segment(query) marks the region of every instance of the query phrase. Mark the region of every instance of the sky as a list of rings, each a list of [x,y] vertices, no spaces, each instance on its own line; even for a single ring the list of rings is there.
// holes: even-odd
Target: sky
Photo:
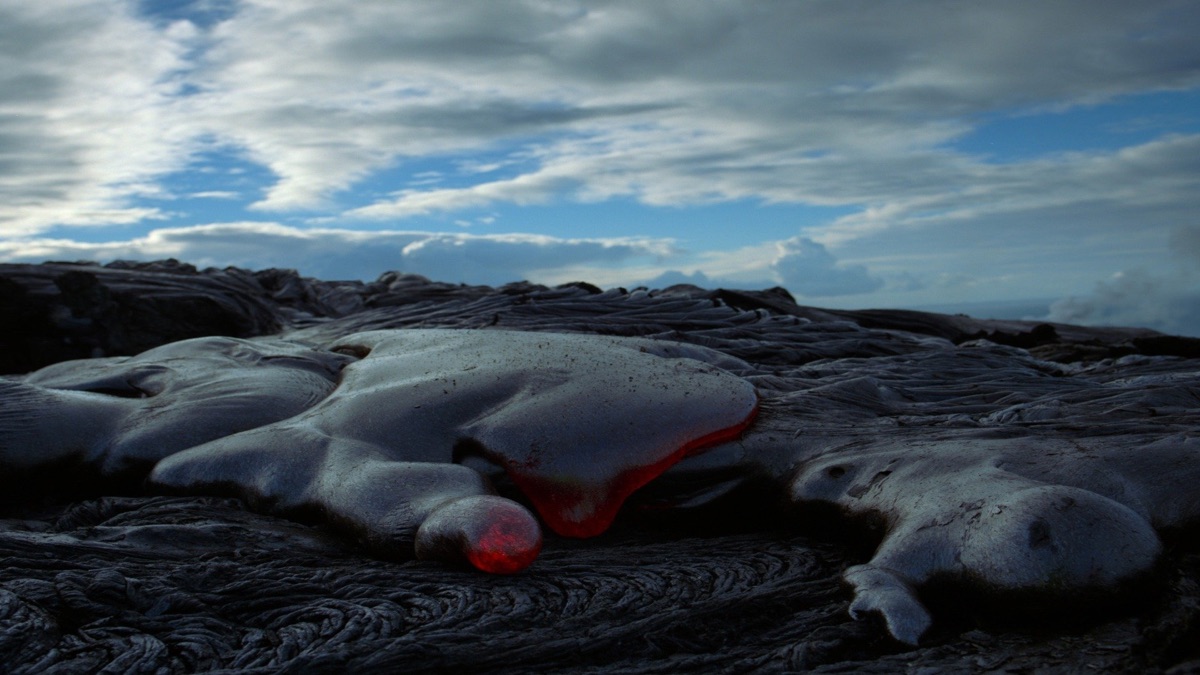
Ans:
[[[602,286],[786,287],[801,304],[842,308],[893,307],[1092,324],[1146,326],[1173,333],[1200,336],[1200,5],[1192,0],[1011,0],[995,3],[931,0],[455,0],[0,0],[0,262],[177,258],[204,267],[291,268],[322,279],[372,279],[391,269],[449,282],[497,285],[522,279],[550,285],[580,280]]]

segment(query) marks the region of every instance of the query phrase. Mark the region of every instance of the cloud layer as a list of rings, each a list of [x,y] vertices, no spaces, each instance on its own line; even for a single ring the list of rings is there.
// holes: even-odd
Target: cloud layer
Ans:
[[[46,260],[149,260],[173,257],[201,266],[241,266],[253,269],[272,267],[295,268],[307,275],[328,279],[371,279],[386,271],[398,270],[467,283],[497,285],[525,278],[556,283],[574,279],[565,278],[573,267],[581,265],[615,266],[660,258],[671,253],[671,241],[644,238],[568,239],[529,235],[483,235],[393,231],[299,228],[265,221],[157,229],[147,236],[130,240],[99,243],[44,239],[14,243],[0,242],[0,258],[18,262],[40,262]]]
[[[1200,140],[1194,127],[1151,118],[1127,120],[1139,133],[1106,131],[1103,144],[1054,138],[1022,157],[963,149],[994,120],[1075,114],[1152,94],[1195,91],[1200,85],[1200,14],[1190,0],[1070,0],[1052,3],[1020,0],[991,5],[955,0],[811,0],[800,2],[581,0],[356,0],[198,0],[168,3],[100,0],[0,1],[0,254],[7,258],[176,256],[219,264],[278,264],[341,277],[347,270],[400,267],[452,280],[496,282],[589,273],[624,283],[678,269],[680,278],[781,283],[806,298],[934,299],[947,289],[1021,293],[1040,286],[1066,298],[1056,314],[1108,321],[1132,283],[1188,231],[1200,206]],[[616,201],[661,208],[735,202],[839,207],[846,214],[767,241],[748,231],[742,248],[721,250],[675,245],[690,233],[631,240],[597,229],[541,238],[527,234],[438,235],[430,223],[478,223],[487,209]],[[232,156],[266,172],[258,185],[187,188],[174,178],[196,174],[212,154]],[[237,206],[230,223],[201,226],[183,203],[188,195]],[[1193,276],[1154,273],[1161,296],[1187,296]]]
[[[869,274],[866,268],[860,265],[841,265],[822,245],[805,238],[797,238],[780,243],[780,254],[772,263],[771,267],[784,286],[807,297],[824,297],[865,293],[877,290],[883,286],[883,281]]]
[[[1014,184],[1012,175],[943,150],[971,128],[972,116],[1006,109],[1085,105],[1125,94],[1196,86],[1200,79],[1200,15],[1186,2],[1012,2],[990,10],[966,2],[871,2],[818,0],[802,3],[585,2],[529,0],[509,3],[364,0],[351,5],[313,0],[247,0],[226,20],[204,29],[189,21],[157,22],[134,15],[135,4],[77,0],[0,5],[0,24],[6,27],[0,137],[6,162],[3,223],[29,232],[65,223],[121,222],[159,214],[120,207],[123,200],[154,190],[154,177],[185,165],[198,144],[214,142],[236,148],[276,176],[257,206],[266,211],[316,208],[374,172],[424,156],[499,151],[504,161],[520,159],[524,170],[458,187],[410,190],[345,209],[354,216],[391,219],[502,202],[531,203],[566,195],[583,200],[629,197],[654,205],[744,198],[899,208],[975,184],[994,191]]]

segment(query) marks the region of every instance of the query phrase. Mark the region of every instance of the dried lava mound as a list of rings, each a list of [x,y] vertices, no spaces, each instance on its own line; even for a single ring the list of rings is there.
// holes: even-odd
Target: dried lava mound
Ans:
[[[371,283],[313,281],[287,271],[204,270],[167,260],[159,263],[0,265],[0,373],[21,374],[67,359],[128,355],[190,337],[275,335],[321,344],[365,330],[404,328],[498,328],[669,339],[718,350],[750,365],[744,373],[764,397],[764,415],[744,449],[801,462],[792,495],[825,494],[824,502],[794,506],[762,500],[782,487],[768,481],[686,517],[631,515],[599,538],[582,541],[550,537],[537,563],[518,576],[494,577],[425,562],[376,560],[324,530],[248,511],[238,500],[125,494],[72,500],[24,498],[0,510],[0,664],[10,672],[180,671],[229,669],[241,672],[488,671],[616,670],[621,672],[740,671],[892,672],[939,667],[964,672],[1047,669],[1129,671],[1200,668],[1200,557],[1195,546],[1196,483],[1186,481],[1195,464],[1176,467],[1175,481],[1138,489],[1159,526],[1166,552],[1153,578],[1099,608],[1045,612],[1038,597],[1013,598],[930,579],[924,596],[936,620],[917,649],[898,645],[877,622],[850,619],[851,589],[841,582],[843,571],[870,560],[884,535],[869,517],[850,523],[834,515],[861,497],[879,509],[894,508],[904,486],[891,477],[921,476],[921,453],[942,467],[933,445],[961,442],[988,458],[1013,452],[1008,442],[1044,438],[1075,467],[1104,454],[1111,465],[1124,439],[1189,438],[1200,428],[1200,341],[1132,329],[1096,329],[895,311],[832,311],[797,306],[785,291],[740,292],[680,286],[658,291],[602,291],[588,285],[467,287],[392,272]],[[1110,475],[1133,476],[1123,490],[1134,493],[1140,465],[1131,460]],[[854,476],[856,469],[870,474],[839,492],[822,480]],[[860,467],[838,454],[849,447]],[[773,464],[762,475],[783,475]]]

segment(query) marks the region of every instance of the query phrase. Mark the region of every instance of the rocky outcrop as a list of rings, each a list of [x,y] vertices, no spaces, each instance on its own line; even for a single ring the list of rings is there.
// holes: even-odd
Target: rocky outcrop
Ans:
[[[419,325],[467,327],[498,321],[499,313],[522,315],[515,308],[573,297],[572,309],[582,314],[610,312],[615,297],[625,309],[652,298],[657,307],[704,300],[714,307],[799,318],[818,323],[842,322],[866,329],[943,338],[957,344],[978,339],[1024,348],[1044,359],[1057,362],[1092,361],[1135,354],[1200,357],[1200,339],[1163,335],[1147,329],[1092,328],[1026,321],[1002,321],[901,310],[832,310],[801,306],[781,287],[762,291],[707,290],[685,284],[660,290],[603,291],[583,282],[553,288],[522,282],[496,288],[439,283],[418,275],[389,272],[372,282],[320,280],[302,277],[293,270],[198,269],[189,264],[168,260],[155,262],[8,264],[0,264],[0,314],[6,318],[0,330],[0,373],[20,373],[68,359],[131,355],[171,341],[210,335],[250,337],[332,322],[332,330]],[[599,332],[617,331],[624,320],[606,315]]]

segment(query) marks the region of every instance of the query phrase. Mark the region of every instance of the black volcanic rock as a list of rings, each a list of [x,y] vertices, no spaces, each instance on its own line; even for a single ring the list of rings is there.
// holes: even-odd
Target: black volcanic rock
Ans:
[[[1200,352],[1199,339],[1160,335],[1148,329],[1090,328],[1023,321],[998,321],[903,310],[829,310],[801,306],[781,287],[760,291],[709,290],[683,285],[657,291],[604,291],[581,281],[554,289],[523,282],[496,288],[431,282],[423,276],[390,272],[373,282],[319,280],[302,277],[292,270],[271,269],[255,272],[234,268],[199,270],[188,264],[168,260],[148,263],[121,261],[103,265],[91,263],[0,264],[0,310],[7,319],[0,331],[0,373],[21,373],[61,360],[134,354],[171,341],[210,335],[251,337],[335,321],[335,330],[414,326],[491,326],[513,307],[550,300],[557,305],[564,294],[580,298],[570,311],[605,315],[598,332],[620,333],[621,315],[648,298],[655,307],[706,300],[709,306],[795,317],[818,323],[843,322],[864,329],[939,337],[957,344],[978,339],[1033,350],[1043,359],[1063,362],[1096,360],[1136,354],[1194,357]],[[702,311],[693,306],[681,320],[691,330]],[[887,353],[871,347],[870,354]]]
[[[131,355],[168,342],[207,335],[246,337],[272,333],[282,329],[280,306],[252,276],[239,271],[197,270],[191,266],[172,261],[153,263],[115,263],[104,266],[82,263],[49,263],[37,266],[0,264],[0,311],[19,320],[6,321],[0,335],[0,372],[22,372],[57,361],[102,356]]]

